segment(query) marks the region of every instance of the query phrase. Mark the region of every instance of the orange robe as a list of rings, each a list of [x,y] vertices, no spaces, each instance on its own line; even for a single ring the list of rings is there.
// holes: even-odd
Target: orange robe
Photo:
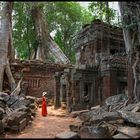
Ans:
[[[43,95],[42,100],[42,116],[47,116],[47,108],[46,99]]]

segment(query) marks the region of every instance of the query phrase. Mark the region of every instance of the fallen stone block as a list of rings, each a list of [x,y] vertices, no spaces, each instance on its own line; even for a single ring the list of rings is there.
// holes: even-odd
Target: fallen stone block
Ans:
[[[131,138],[123,134],[119,133],[115,135],[111,138],[118,139],[129,139]]]
[[[4,133],[4,129],[3,124],[1,119],[0,121],[0,135]]]
[[[140,125],[140,112],[136,112],[122,111],[118,111],[118,112],[120,115],[124,120],[126,122],[134,123],[135,124]]]
[[[32,109],[35,109],[35,104],[33,103],[31,103],[29,107]]]
[[[72,132],[76,132],[77,133],[80,129],[80,125],[69,125],[69,127]]]
[[[130,137],[128,138],[140,138],[140,128],[134,127],[119,127],[118,130],[118,132],[122,132],[122,133],[127,135],[128,136]]]
[[[6,102],[8,106],[9,107],[17,101],[19,100],[18,96],[13,95],[12,94],[7,102]]]
[[[89,110],[81,110],[79,111],[74,111],[70,113],[70,116],[74,118],[78,116],[82,113],[89,112]]]
[[[139,110],[140,106],[140,102],[137,103],[129,104],[125,107],[119,110],[124,111],[129,111],[136,112],[140,112],[140,108]]]
[[[0,107],[0,120],[3,118],[5,111],[4,109]]]
[[[110,138],[109,130],[108,127],[100,126],[96,127],[92,126],[84,126],[82,127],[81,127],[78,133],[78,136],[81,138]]]
[[[25,117],[21,122],[20,120],[19,127],[19,132],[21,132],[24,128],[25,130],[25,128],[27,124],[27,119]]]
[[[108,135],[111,137],[117,132],[117,128],[113,123],[113,125],[109,123],[105,122],[102,122],[100,123],[96,126],[108,127],[109,133]]]
[[[91,124],[97,124],[103,121],[114,121],[120,119],[121,119],[121,117],[118,112],[105,112],[99,115],[95,115],[94,117],[94,114],[90,120]]]
[[[19,125],[19,122],[24,118],[26,118],[27,113],[25,112],[14,112],[8,117],[7,121],[7,125],[10,126],[15,125]]]
[[[6,104],[5,104],[4,100],[0,100],[0,107],[2,108],[6,108]]]
[[[114,105],[114,104],[122,101],[126,101],[128,98],[126,94],[120,94],[112,96],[111,96],[106,99],[105,102],[107,106],[110,105],[108,106],[113,105]]]
[[[56,135],[55,138],[62,139],[72,139],[79,138],[77,134],[77,133],[70,131],[65,131],[67,132],[63,132]]]
[[[4,92],[0,92],[0,97],[10,96],[8,94]]]
[[[30,101],[32,103],[34,103],[36,98],[37,97],[30,96],[26,96],[26,99]]]

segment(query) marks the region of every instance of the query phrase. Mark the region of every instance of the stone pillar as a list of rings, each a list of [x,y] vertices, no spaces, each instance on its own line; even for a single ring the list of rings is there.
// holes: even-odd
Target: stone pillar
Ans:
[[[61,106],[60,101],[60,73],[55,73],[55,89],[54,93],[55,93],[54,105],[55,109],[59,108]]]

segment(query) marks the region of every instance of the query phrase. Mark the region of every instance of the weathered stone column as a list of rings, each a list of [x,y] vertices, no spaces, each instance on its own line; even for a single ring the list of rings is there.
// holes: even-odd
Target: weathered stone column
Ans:
[[[60,101],[60,73],[56,72],[55,75],[55,92],[54,90],[55,94],[54,105],[55,109],[59,108],[61,106]]]

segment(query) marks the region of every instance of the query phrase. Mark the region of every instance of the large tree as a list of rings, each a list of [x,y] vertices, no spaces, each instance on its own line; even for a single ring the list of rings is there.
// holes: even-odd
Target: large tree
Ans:
[[[105,2],[101,1],[100,2],[98,1],[96,2],[92,2],[90,3],[88,8],[92,11],[93,18],[95,19],[99,19],[103,21],[108,23],[109,24],[119,24],[116,22],[116,18],[120,18],[117,16],[117,11],[109,7],[109,2],[107,1],[103,1]]]
[[[39,37],[36,37],[37,30],[35,26],[36,26],[34,21],[37,21],[37,18],[41,19],[42,17],[42,21],[46,24],[47,23],[46,27],[49,35],[51,32],[55,32],[54,36],[54,40],[70,60],[75,61],[75,53],[74,42],[76,33],[81,29],[82,25],[86,23],[90,23],[92,19],[91,13],[89,12],[85,9],[80,6],[79,3],[75,2],[36,2],[36,10],[39,5],[38,12],[40,12],[41,16],[39,18],[36,14],[36,19],[31,17],[35,17],[35,12],[33,16],[33,11],[35,10],[35,4],[34,7],[32,2],[14,2],[14,9],[13,18],[14,24],[13,29],[14,45],[19,54],[19,58],[26,59],[30,59],[30,57],[33,53],[32,49],[33,50],[37,50],[37,47],[39,43]],[[53,57],[49,55],[49,60]]]
[[[123,25],[123,30],[124,38],[126,49],[126,51],[128,55],[128,88],[129,96],[132,102],[133,101],[140,101],[140,21],[140,2],[133,2],[129,1],[131,2],[119,2],[119,5],[122,19]]]
[[[12,91],[15,87],[15,81],[12,75],[9,63],[10,60],[11,62],[14,58],[13,53],[12,34],[12,27],[11,22],[12,24],[11,19],[13,18],[11,18],[13,3],[11,2],[2,2],[4,3],[0,3],[2,4],[1,15],[1,22],[0,39],[0,91],[4,90],[3,89],[3,84],[4,74],[6,74],[8,78],[11,89]]]

